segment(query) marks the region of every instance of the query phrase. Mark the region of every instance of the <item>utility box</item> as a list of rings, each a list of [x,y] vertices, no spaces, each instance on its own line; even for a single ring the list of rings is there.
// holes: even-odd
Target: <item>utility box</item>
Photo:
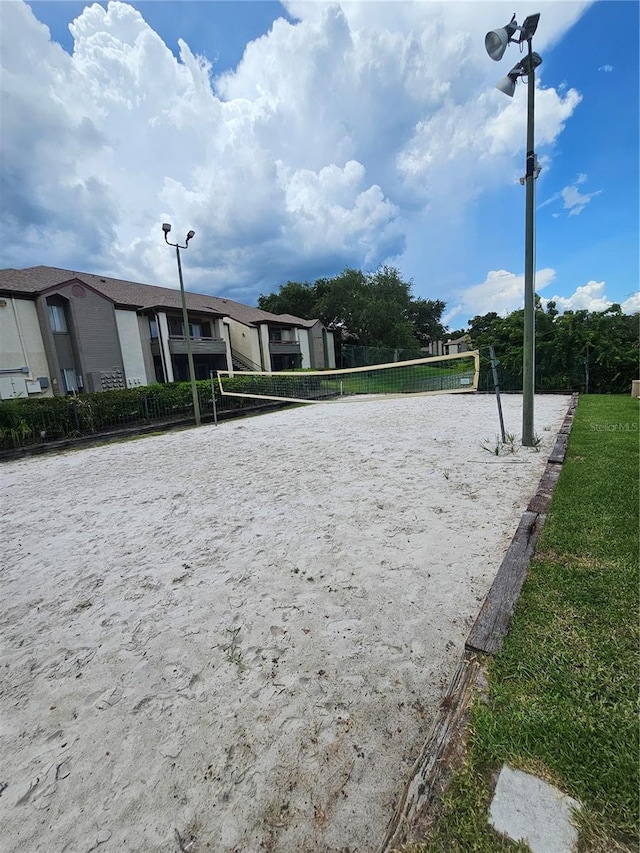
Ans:
[[[5,400],[23,397],[27,397],[27,389],[26,382],[23,376],[16,375],[14,376],[0,376],[0,399]]]
[[[125,385],[123,374],[117,367],[110,370],[104,370],[97,372],[92,372],[88,374],[88,388],[89,392],[102,392],[102,391],[123,389]]]
[[[632,397],[636,398],[640,398],[640,380],[632,380],[632,384],[631,393]]]

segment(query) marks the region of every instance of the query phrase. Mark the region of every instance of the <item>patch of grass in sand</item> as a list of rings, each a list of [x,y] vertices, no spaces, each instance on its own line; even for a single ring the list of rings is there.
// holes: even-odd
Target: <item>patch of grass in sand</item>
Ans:
[[[502,839],[488,827],[488,811],[497,772],[504,762],[547,779],[581,802],[579,851],[593,853],[638,849],[638,582],[638,402],[630,397],[589,396],[580,398],[565,464],[504,648],[489,664],[489,690],[486,702],[477,700],[472,708],[467,759],[464,768],[454,776],[428,840],[417,846],[403,848],[405,853],[439,853],[447,851],[477,851],[481,853],[529,848]]]

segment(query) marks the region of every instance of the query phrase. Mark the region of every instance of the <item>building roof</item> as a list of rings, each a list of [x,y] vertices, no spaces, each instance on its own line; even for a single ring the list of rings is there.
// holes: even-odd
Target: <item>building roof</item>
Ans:
[[[118,305],[141,310],[158,308],[181,310],[181,300],[179,290],[47,266],[37,266],[24,269],[0,269],[0,291],[16,296],[25,295],[34,296],[73,280],[81,281]],[[311,328],[318,320],[306,320],[287,314],[277,315],[224,298],[186,292],[187,308],[192,311],[226,316],[246,325],[255,326],[264,323]]]
[[[293,315],[285,314],[281,314],[279,315],[272,315],[277,317],[280,322],[286,324],[286,323],[307,328],[311,328],[320,321],[317,319],[309,319],[309,320],[297,317]],[[268,313],[267,311],[262,313]]]

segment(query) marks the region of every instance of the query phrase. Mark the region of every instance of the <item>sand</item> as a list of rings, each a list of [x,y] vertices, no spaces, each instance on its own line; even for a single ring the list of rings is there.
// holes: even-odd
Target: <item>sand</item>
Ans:
[[[363,853],[376,850],[463,649],[464,641],[541,473],[570,399],[559,396],[536,397],[536,429],[541,438],[541,452],[524,448],[496,457],[479,446],[494,441],[499,426],[493,397],[453,395],[319,404],[214,426],[8,463],[0,468],[1,579],[0,788],[1,850],[35,853],[250,851]],[[503,397],[507,430],[520,434],[521,397]]]

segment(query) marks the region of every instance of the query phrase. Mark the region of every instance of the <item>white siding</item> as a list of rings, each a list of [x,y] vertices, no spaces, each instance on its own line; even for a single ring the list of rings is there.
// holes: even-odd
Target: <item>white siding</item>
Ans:
[[[297,330],[301,353],[301,368],[308,368],[312,367],[311,357],[310,338],[309,330],[305,328],[298,328]]]
[[[269,326],[265,323],[259,326],[260,337],[262,345],[263,363],[263,371],[268,372],[272,372],[269,339]]]
[[[327,331],[326,334],[327,350],[327,354],[328,362],[327,367],[334,370],[336,366],[335,359],[334,333],[331,331]]]
[[[35,380],[39,377],[50,377],[49,369],[38,319],[35,302],[24,299],[0,298],[0,307],[0,368],[4,370],[16,370],[15,379],[19,377],[23,380]],[[53,392],[50,387],[41,393],[45,396],[51,396]],[[29,367],[28,374],[18,372],[23,367]],[[29,393],[33,393],[35,386],[31,384]]]
[[[135,311],[116,309],[115,315],[127,386],[129,388],[147,384],[146,372],[137,315]]]
[[[169,346],[169,333],[166,313],[162,312],[158,312],[157,317],[159,339],[162,352],[162,357],[166,380],[169,384],[174,381],[173,367],[171,357]]]
[[[230,318],[225,318],[221,321],[216,321],[219,325],[221,329],[222,335],[225,345],[227,368],[228,370],[233,371],[231,347]]]
[[[261,364],[261,358],[258,331],[256,328],[248,326],[231,318],[225,318],[225,322],[228,322],[231,347],[241,356],[257,365]],[[229,367],[231,370],[231,363]]]

